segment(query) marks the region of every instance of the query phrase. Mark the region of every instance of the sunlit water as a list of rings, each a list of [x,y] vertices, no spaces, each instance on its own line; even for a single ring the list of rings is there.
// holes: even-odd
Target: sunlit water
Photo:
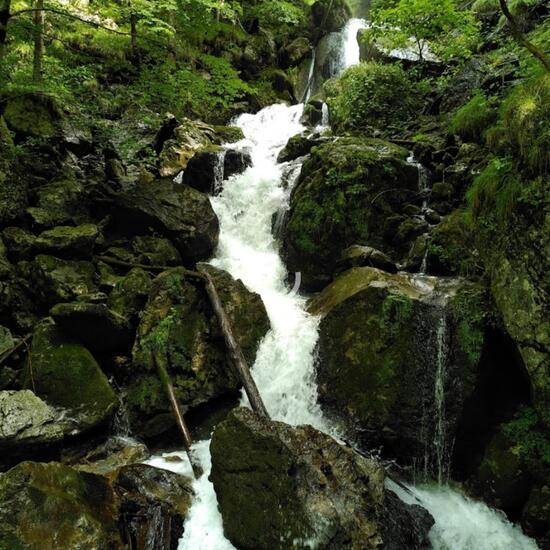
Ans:
[[[268,312],[272,328],[260,344],[252,373],[271,417],[292,425],[310,424],[326,432],[333,433],[329,421],[325,419],[317,403],[317,390],[314,380],[314,356],[318,333],[318,320],[307,313],[304,298],[289,288],[285,282],[287,274],[278,252],[272,229],[273,217],[288,201],[290,189],[285,190],[282,184],[284,165],[276,164],[277,155],[290,137],[304,130],[300,121],[304,106],[273,105],[254,115],[244,114],[235,122],[244,131],[245,139],[239,146],[251,148],[253,164],[245,173],[235,176],[224,182],[221,194],[211,200],[220,221],[221,230],[219,246],[212,264],[230,272],[233,277],[241,279],[249,289],[260,294]],[[537,547],[502,516],[485,505],[469,500],[447,487],[412,488],[415,498],[398,487],[397,491],[404,500],[419,502],[431,512],[437,522],[430,535],[434,548],[445,550],[507,550],[511,548],[530,550]],[[224,535],[222,520],[213,486],[208,479],[211,467],[209,440],[194,444],[193,452],[205,471],[203,476],[194,483],[195,498],[185,525],[185,532],[179,544],[179,550],[225,550],[234,548]],[[343,69],[360,61],[355,35],[366,23],[354,19],[344,28]],[[184,453],[172,453],[151,459],[150,464],[190,476],[192,473]]]

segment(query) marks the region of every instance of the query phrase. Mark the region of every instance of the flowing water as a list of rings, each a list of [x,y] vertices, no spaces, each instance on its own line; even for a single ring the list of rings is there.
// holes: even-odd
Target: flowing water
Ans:
[[[290,167],[276,163],[277,154],[290,137],[304,130],[300,122],[304,106],[273,105],[254,115],[244,114],[235,123],[242,128],[246,139],[239,145],[251,148],[253,165],[240,175],[234,176],[223,183],[223,191],[211,200],[221,224],[220,244],[212,264],[224,269],[243,281],[249,289],[261,295],[269,315],[272,328],[260,345],[252,372],[271,417],[292,425],[309,424],[332,434],[330,423],[323,415],[317,403],[317,391],[314,379],[315,348],[318,336],[318,320],[307,313],[304,298],[285,284],[287,273],[279,255],[272,229],[272,218],[288,203],[290,187],[284,188],[283,177]],[[410,487],[410,493],[387,482],[405,500],[419,503],[431,511],[437,522],[430,535],[435,548],[453,550],[487,550],[530,549],[537,547],[500,515],[482,504],[469,500],[446,486]],[[194,483],[195,497],[178,550],[224,550],[234,548],[225,537],[214,489],[208,478],[210,471],[209,440],[194,444],[193,452],[204,468],[204,475]],[[344,66],[359,61],[358,47],[355,37],[359,28],[354,22],[346,27],[344,46],[340,54],[345,58]],[[152,465],[191,475],[190,467],[182,452],[151,459]],[[440,363],[440,379],[444,380],[444,357]]]

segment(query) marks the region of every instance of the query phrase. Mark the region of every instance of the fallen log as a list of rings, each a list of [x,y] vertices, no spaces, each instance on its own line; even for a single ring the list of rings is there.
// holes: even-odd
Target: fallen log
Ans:
[[[165,364],[164,359],[161,354],[153,353],[153,359],[163,386],[169,399],[176,422],[183,437],[184,446],[193,471],[195,479],[199,479],[203,472],[201,467],[195,462],[191,452],[192,442],[192,437],[188,427],[185,421],[184,416],[176,396],[172,382]]]
[[[200,267],[198,269],[205,281],[205,287],[211,303],[220,325],[226,345],[229,351],[242,383],[252,408],[255,412],[269,419],[268,413],[258,390],[240,346],[237,342],[233,333],[232,327],[210,274]]]

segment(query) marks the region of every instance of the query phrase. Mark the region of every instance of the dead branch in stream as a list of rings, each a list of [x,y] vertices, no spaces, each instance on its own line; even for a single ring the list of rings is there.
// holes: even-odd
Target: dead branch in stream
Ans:
[[[163,272],[172,269],[177,269],[183,272],[186,277],[203,280],[204,276],[198,272],[186,269],[180,266],[170,266],[150,265],[128,262],[108,257],[109,256],[96,256],[95,259],[111,266],[126,269],[140,268],[146,271],[157,273]]]
[[[218,319],[225,341],[230,353],[253,410],[262,416],[269,418],[268,413],[254,380],[250,372],[248,365],[241,348],[237,342],[233,333],[232,327],[211,277],[206,271],[199,268],[200,271],[204,278],[206,290],[215,313]]]
[[[191,453],[192,441],[192,437],[184,418],[184,416],[176,396],[172,382],[165,364],[164,359],[161,354],[153,353],[153,361],[156,367],[163,386],[169,399],[176,422],[183,437],[184,446],[193,471],[195,479],[199,479],[203,473],[201,467],[195,462]]]

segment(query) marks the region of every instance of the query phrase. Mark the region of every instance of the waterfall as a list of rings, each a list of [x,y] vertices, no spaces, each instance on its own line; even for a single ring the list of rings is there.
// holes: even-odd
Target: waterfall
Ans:
[[[213,184],[214,196],[220,193],[222,188],[224,177],[224,167],[226,154],[226,150],[223,149],[217,154],[213,172],[214,172],[214,186]]]
[[[435,448],[437,471],[437,477],[439,485],[443,484],[444,478],[446,481],[448,471],[447,462],[447,446],[445,414],[445,394],[446,372],[448,352],[448,340],[447,323],[445,310],[443,307],[436,330],[436,369],[434,387],[435,426],[433,443]]]
[[[317,390],[314,378],[315,349],[318,337],[318,320],[307,312],[306,299],[286,285],[287,273],[279,254],[272,228],[272,217],[288,205],[292,185],[284,185],[285,177],[292,184],[297,173],[296,165],[280,165],[275,159],[289,138],[305,130],[300,121],[304,106],[271,105],[254,115],[242,114],[235,122],[243,131],[245,139],[236,146],[250,148],[253,164],[245,172],[226,181],[220,194],[211,200],[220,221],[220,242],[212,264],[226,270],[263,298],[271,323],[271,329],[260,344],[252,373],[271,417],[292,425],[308,424],[336,436],[329,420],[324,417],[317,401]],[[397,489],[388,481],[388,486],[397,492],[402,491],[401,498],[421,504],[433,514],[436,524],[431,533],[433,547],[442,550],[507,550],[511,548],[530,550],[537,547],[498,513],[481,504],[469,500],[447,487],[425,488],[412,486],[409,492]],[[179,550],[230,550],[235,548],[224,536],[222,520],[213,486],[208,478],[211,470],[210,441],[199,441],[193,447],[193,452],[205,471],[202,477],[194,482],[195,497],[185,524]],[[187,475],[193,475],[183,452],[154,457],[149,464]],[[356,35],[361,25],[351,21],[344,31],[343,65],[348,66],[359,60]],[[441,352],[438,360],[440,387],[444,388],[446,325],[441,326]],[[437,390],[441,395],[441,452],[444,453],[444,391]]]
[[[302,103],[306,103],[310,98],[312,94],[313,84],[315,72],[316,60],[316,49],[312,47],[312,56],[308,76],[307,82],[303,98]]]

